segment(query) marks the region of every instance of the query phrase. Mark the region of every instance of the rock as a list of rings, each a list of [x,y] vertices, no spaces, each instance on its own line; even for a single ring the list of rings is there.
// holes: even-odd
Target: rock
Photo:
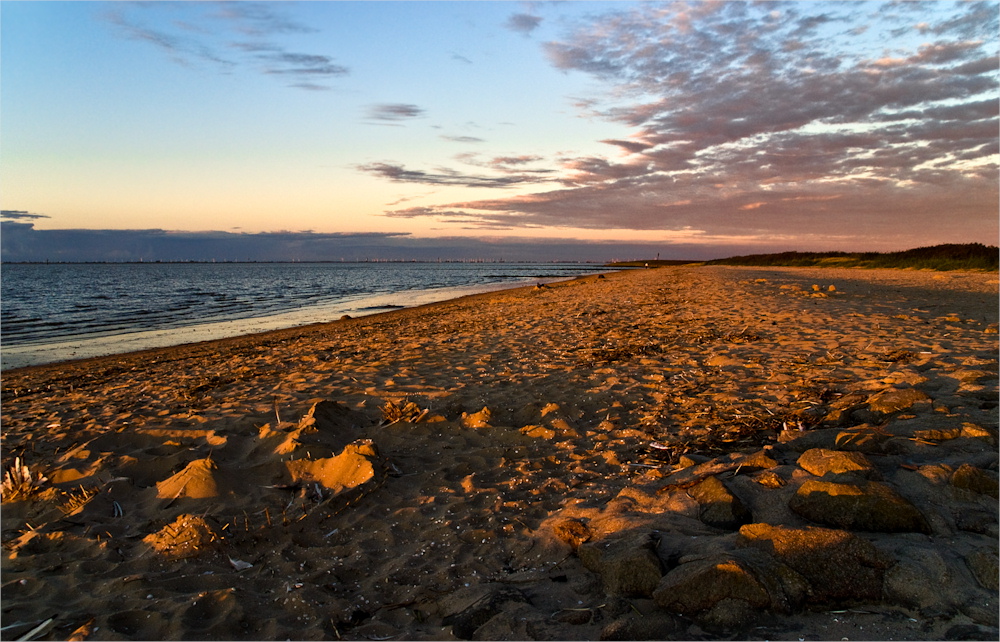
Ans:
[[[710,458],[703,455],[699,455],[694,453],[682,455],[678,458],[677,470],[691,467],[697,465],[710,461]]]
[[[688,494],[697,501],[700,507],[699,516],[704,523],[722,529],[733,530],[752,520],[750,513],[739,499],[729,491],[717,477],[713,476],[688,489]]]
[[[752,477],[753,481],[769,489],[776,489],[784,486],[788,483],[782,477],[775,472],[770,470],[766,470],[758,473]]]
[[[945,634],[944,639],[951,640],[983,640],[994,641],[1000,638],[997,629],[979,626],[972,624],[961,624],[950,627]]]
[[[915,439],[927,441],[946,441],[958,438],[962,433],[962,429],[957,427],[949,429],[938,429],[916,430],[912,433]]]
[[[862,484],[839,483],[815,480],[808,480],[801,485],[788,504],[792,511],[811,521],[847,529],[880,532],[918,532],[930,534],[930,527],[923,515],[909,502],[897,494],[888,485],[878,482],[866,482]]]
[[[966,564],[977,580],[984,588],[995,592],[1000,589],[1000,581],[998,581],[998,574],[1000,574],[1000,566],[996,552],[982,549],[973,552],[965,557]]]
[[[563,518],[553,524],[552,529],[555,535],[561,540],[567,543],[575,550],[582,544],[592,538],[592,534],[588,526],[583,522],[574,518]]]
[[[868,401],[869,409],[873,412],[887,414],[909,409],[918,404],[929,404],[931,400],[925,393],[912,388],[884,390],[870,397]]]
[[[824,603],[855,600],[879,600],[882,595],[884,573],[893,561],[878,551],[872,543],[846,531],[815,527],[793,528],[758,523],[743,526],[739,533],[738,545],[754,548],[769,553],[779,562],[791,569],[807,582],[809,587],[807,601],[815,603]],[[786,591],[786,595],[794,595],[794,591]]]
[[[951,484],[957,488],[963,488],[981,494],[987,495],[996,499],[1000,494],[1000,488],[997,478],[991,476],[983,470],[974,467],[964,462],[953,474],[951,478]]]
[[[965,508],[958,510],[955,520],[956,527],[960,530],[996,537],[998,532],[998,522],[996,509],[992,511],[979,508]]]
[[[859,452],[852,452],[814,448],[805,452],[798,458],[797,463],[800,467],[812,474],[820,477],[850,473],[858,475],[867,479],[881,479],[881,476],[867,457]]]
[[[630,532],[621,537],[604,539],[598,542],[588,542],[579,546],[577,553],[585,567],[601,576],[607,592],[613,595],[649,597],[660,583],[662,572],[660,561],[654,550],[654,543],[649,532]]]
[[[723,600],[739,600],[754,608],[767,608],[772,603],[768,591],[745,565],[727,554],[681,564],[663,577],[652,596],[658,606],[669,611],[685,614],[693,614],[709,610]]]
[[[726,598],[719,601],[709,609],[698,616],[698,623],[706,630],[711,632],[731,634],[736,631],[746,630],[755,624],[761,612],[746,601],[741,599]]]
[[[594,619],[594,611],[590,609],[564,609],[553,614],[551,619],[554,621],[577,626],[589,624]]]
[[[476,630],[502,611],[504,606],[511,602],[528,603],[527,599],[521,591],[509,585],[496,583],[490,583],[471,586],[459,590],[443,599],[440,605],[443,616],[442,622],[443,626],[451,626],[453,634],[460,639],[473,639]]]
[[[836,436],[835,441],[836,447],[841,450],[862,452],[870,454],[880,454],[884,452],[884,444],[893,435],[872,425],[865,424],[840,431]]]
[[[851,419],[852,413],[857,410],[863,408],[868,397],[862,393],[857,392],[844,395],[831,403],[823,419],[823,423],[835,425],[846,425]]]
[[[899,561],[885,574],[884,593],[887,599],[896,604],[916,609],[927,616],[938,614],[956,612],[953,602],[955,591],[952,575],[946,562],[937,551],[928,548],[909,546],[898,553]]]
[[[778,442],[784,445],[790,450],[801,453],[813,448],[826,448],[831,449],[836,448],[836,442],[839,429],[833,428],[810,430],[797,430],[791,427],[787,430],[781,431],[778,435]]]
[[[498,613],[476,629],[471,639],[487,641],[504,640],[540,640],[551,639],[552,635],[551,631],[561,629],[563,625],[557,624],[546,618],[529,604],[515,601],[511,601],[502,604]]]
[[[661,640],[680,639],[685,627],[678,619],[667,613],[659,612],[643,616],[631,614],[615,620],[603,628],[600,634],[600,640]]]
[[[703,462],[697,460],[693,458],[688,455],[681,455],[678,459],[675,469],[678,470],[691,467],[698,464]]]
[[[973,439],[980,439],[985,441],[990,445],[996,445],[996,435],[988,429],[972,423],[967,422],[962,424],[961,437]]]
[[[770,456],[768,450],[760,450],[746,456],[738,460],[738,471],[743,472],[752,472],[769,469],[778,466],[778,462]]]

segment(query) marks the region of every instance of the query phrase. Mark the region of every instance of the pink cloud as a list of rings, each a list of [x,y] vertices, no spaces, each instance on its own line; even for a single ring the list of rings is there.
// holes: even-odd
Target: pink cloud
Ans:
[[[561,187],[529,194],[394,211],[391,216],[463,216],[485,225],[531,225],[644,230],[703,230],[706,234],[805,235],[864,241],[875,235],[912,239],[912,243],[995,241],[998,234],[998,52],[996,11],[983,11],[983,3],[888,5],[860,29],[856,10],[869,3],[839,5],[721,2],[638,6],[600,16],[544,47],[551,63],[560,70],[591,75],[607,87],[606,104],[600,95],[578,102],[586,112],[633,128],[628,138],[600,141],[618,148],[617,161],[600,155],[568,155],[555,166]],[[922,43],[913,42],[915,13],[924,22]],[[870,53],[873,39],[887,52]]]

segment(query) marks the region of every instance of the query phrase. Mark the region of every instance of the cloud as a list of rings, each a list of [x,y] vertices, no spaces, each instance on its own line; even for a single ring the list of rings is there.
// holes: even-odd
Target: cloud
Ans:
[[[2,221],[0,225],[0,255],[4,261],[16,262],[31,261],[204,261],[209,260],[238,261],[338,260],[344,258],[362,259],[372,255],[365,252],[379,252],[397,245],[409,237],[404,233],[325,233],[286,231],[256,233],[167,231],[160,229],[126,230],[75,229],[35,230],[32,223]]]
[[[616,139],[606,139],[599,142],[611,145],[617,146],[630,153],[640,153],[654,146],[653,144],[643,141],[632,141]]]
[[[32,213],[27,211],[11,210],[0,210],[0,219],[13,220],[29,220],[46,218],[50,218],[49,216],[41,214]]]
[[[292,33],[315,33],[317,30],[297,22],[273,10],[273,5],[259,2],[228,2],[217,5],[216,15],[225,21],[231,22],[239,32],[250,36],[261,37]]]
[[[524,165],[533,163],[544,160],[541,156],[527,154],[516,156],[498,156],[493,158],[488,161],[488,166],[500,169],[515,167],[520,168]],[[552,170],[536,170],[547,172]]]
[[[468,136],[460,136],[442,135],[441,138],[448,141],[462,143],[478,143],[485,142],[484,139],[476,137]]]
[[[368,109],[367,118],[373,120],[387,122],[398,122],[420,117],[425,113],[425,110],[413,104],[395,103],[380,104],[370,105]]]
[[[418,238],[396,233],[326,234],[310,232],[272,232],[251,234],[227,232],[186,232],[158,230],[34,230],[31,223],[0,221],[0,257],[7,262],[82,261],[294,261],[436,260],[440,259],[463,260],[487,259],[513,261],[538,261],[541,256],[547,261],[606,261],[649,258],[661,252],[664,258],[706,259],[732,255],[745,248],[727,246],[724,242],[706,247],[689,243],[684,237],[678,242],[590,242],[571,239],[537,239],[505,236]],[[483,230],[510,229],[503,225],[490,226],[471,220],[472,227]]]
[[[357,166],[360,171],[398,183],[409,183],[429,185],[442,185],[487,188],[503,188],[521,184],[542,182],[543,179],[531,173],[521,173],[496,176],[465,174],[445,168],[441,168],[436,172],[427,172],[419,170],[409,170],[401,165],[389,163],[371,163]]]
[[[246,70],[288,79],[288,86],[310,90],[329,89],[328,85],[319,84],[316,80],[333,78],[350,74],[349,68],[337,63],[328,55],[292,51],[280,43],[281,37],[289,34],[312,33],[315,29],[295,22],[265,3],[232,2],[213,5],[198,3],[155,3],[117,4],[105,13],[105,19],[125,37],[155,46],[180,65],[193,68],[207,67],[226,73]]]
[[[345,75],[349,73],[348,68],[333,63],[332,59],[328,56],[282,52],[259,56],[262,60],[269,63],[264,73],[273,74],[285,74],[311,76],[334,76]]]
[[[522,13],[517,13],[510,16],[505,24],[506,28],[529,36],[542,22],[542,18],[534,15]]]
[[[601,82],[605,92],[577,102],[584,113],[631,129],[628,137],[602,140],[620,151],[615,155],[567,155],[548,164],[562,186],[548,191],[387,212],[388,216],[472,219],[484,225],[588,227],[593,229],[700,230],[709,235],[739,234],[795,238],[818,234],[863,244],[875,235],[917,245],[941,242],[996,241],[1000,160],[998,105],[998,13],[986,3],[679,3],[630,5],[579,23],[560,39],[542,45],[552,65],[565,72],[587,74]]]

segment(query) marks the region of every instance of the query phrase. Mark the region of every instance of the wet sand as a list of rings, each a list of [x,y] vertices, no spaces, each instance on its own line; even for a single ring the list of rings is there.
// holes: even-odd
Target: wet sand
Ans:
[[[83,361],[4,371],[2,384],[3,468],[11,474],[17,457],[36,481],[5,488],[2,511],[2,623],[6,639],[38,629],[34,639],[997,639],[997,276],[993,274],[789,268],[678,267],[634,271],[486,294],[357,319]]]

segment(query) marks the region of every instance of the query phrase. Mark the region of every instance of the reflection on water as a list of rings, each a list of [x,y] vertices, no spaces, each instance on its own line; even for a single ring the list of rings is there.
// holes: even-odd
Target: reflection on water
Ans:
[[[0,329],[3,368],[7,368],[224,337],[335,319],[344,314],[364,314],[451,298],[465,294],[538,281],[561,279],[600,271],[599,266],[582,264],[323,263],[225,264],[4,264],[1,274]]]

